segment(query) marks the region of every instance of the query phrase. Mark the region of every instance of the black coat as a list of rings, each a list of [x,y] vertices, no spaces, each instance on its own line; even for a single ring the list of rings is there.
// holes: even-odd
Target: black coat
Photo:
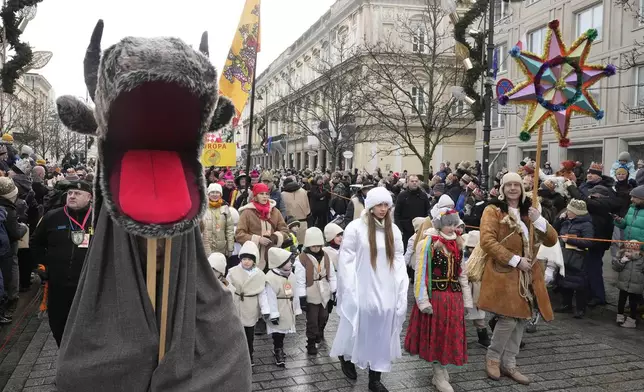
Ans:
[[[583,265],[587,251],[584,250],[594,246],[592,241],[576,239],[568,239],[567,243],[583,250],[580,251],[565,248],[565,243],[561,241],[565,267],[565,277],[558,276],[557,281],[557,285],[563,288],[576,290],[585,288],[587,284],[587,276],[584,268],[579,269],[574,267],[576,265]],[[571,220],[567,219],[557,219],[553,227],[558,231],[560,235],[566,235],[575,236],[581,238],[594,238],[594,231],[593,222],[590,215],[583,215]]]
[[[32,184],[32,188],[35,194],[35,197],[38,204],[41,205],[44,203],[44,197],[48,194],[49,190],[49,188],[42,182],[35,182],[35,180]]]
[[[462,189],[459,182],[455,181],[454,183],[450,185],[446,185],[446,189],[445,193],[453,200],[454,204],[456,204],[460,195],[462,191]]]
[[[309,192],[310,207],[312,212],[321,213],[328,213],[329,209],[330,193],[326,187],[322,185],[316,185],[312,186]]]
[[[486,201],[476,201],[471,207],[469,214],[464,214],[462,219],[466,226],[466,231],[468,232],[472,230],[480,230],[480,225],[483,212],[489,203]]]
[[[63,208],[56,208],[45,215],[31,238],[30,247],[36,260],[40,260],[47,268],[50,284],[54,286],[76,286],[79,280],[85,257],[88,249],[76,246],[71,239],[71,233],[70,220],[65,213]],[[78,211],[69,211],[71,216],[78,222],[82,223],[88,209]],[[91,216],[86,225],[91,225]]]
[[[21,226],[19,223],[15,204],[4,197],[0,197],[0,206],[5,208],[7,214],[6,219],[4,223],[9,239],[12,243],[21,239],[25,234],[27,230],[26,226]]]
[[[394,217],[395,224],[399,227],[403,235],[403,239],[411,237],[415,231],[413,227],[412,220],[417,217],[428,217],[430,209],[430,200],[426,193],[419,188],[415,190],[405,190],[400,193],[395,204]]]
[[[615,191],[620,203],[619,213],[618,211],[617,215],[621,217],[625,216],[630,206],[631,202],[630,192],[634,187],[631,181],[627,180],[622,181],[616,181],[615,186]]]
[[[583,195],[575,185],[567,187],[572,198],[583,200],[586,202],[588,211],[592,219],[594,231],[594,238],[607,239],[612,239],[614,226],[611,214],[616,214],[619,212],[620,202],[614,194],[608,197],[591,198]],[[610,248],[610,242],[594,242],[592,248],[600,250],[606,250]]]

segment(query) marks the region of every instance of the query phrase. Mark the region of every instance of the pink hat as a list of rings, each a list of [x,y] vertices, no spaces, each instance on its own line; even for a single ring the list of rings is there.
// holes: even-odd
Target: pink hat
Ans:
[[[224,180],[228,181],[229,180],[233,181],[234,179],[233,173],[230,171],[228,171],[224,176]]]
[[[250,174],[250,177],[253,178],[259,178],[260,176],[259,172],[257,170],[253,170]]]

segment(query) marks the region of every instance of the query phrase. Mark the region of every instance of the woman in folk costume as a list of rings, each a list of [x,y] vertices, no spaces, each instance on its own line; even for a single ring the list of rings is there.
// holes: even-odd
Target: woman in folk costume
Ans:
[[[251,363],[251,367],[254,365],[253,358],[253,345],[255,329],[256,324],[261,315],[266,315],[270,314],[270,309],[265,291],[266,279],[265,275],[261,270],[257,268],[256,263],[259,258],[259,251],[257,245],[251,241],[246,241],[242,247],[239,255],[240,261],[239,265],[230,269],[226,278],[235,289],[233,302],[245,331]]]
[[[292,271],[292,264],[294,257],[293,253],[287,250],[273,247],[268,252],[268,263],[270,269],[266,275],[266,286],[265,291],[269,302],[270,310],[269,323],[267,323],[267,333],[271,335],[273,340],[275,365],[283,367],[285,365],[286,355],[283,349],[285,335],[296,333],[296,316],[302,313],[300,307],[299,298],[295,292],[297,282],[295,274]]]
[[[213,253],[207,258],[213,270],[213,272],[216,278],[224,287],[228,289],[231,294],[235,294],[235,288],[226,278],[226,257],[221,253]]]
[[[480,309],[499,315],[487,353],[486,362],[486,371],[489,378],[499,380],[502,374],[521,384],[529,384],[530,380],[519,372],[516,365],[516,356],[519,352],[525,325],[532,317],[534,312],[539,312],[545,321],[554,319],[550,301],[544,280],[545,273],[542,264],[535,259],[541,244],[552,246],[557,243],[557,232],[541,215],[538,209],[532,207],[532,201],[526,197],[521,177],[517,173],[509,172],[503,176],[498,199],[493,199],[484,211],[480,226],[481,237],[480,244],[482,251],[486,254],[484,270],[481,281],[481,289],[478,305]],[[531,242],[529,237],[532,230]]]
[[[417,305],[413,307],[405,341],[405,350],[433,363],[433,385],[441,392],[453,392],[446,367],[448,365],[463,366],[467,361],[467,342],[465,333],[464,310],[464,300],[461,283],[462,277],[461,271],[463,239],[455,232],[460,220],[457,210],[451,209],[440,213],[440,217],[433,220],[433,226],[426,237],[419,245],[417,250],[414,294]]]
[[[216,253],[221,253],[227,256],[231,256],[234,245],[234,226],[228,203],[222,197],[222,186],[216,183],[213,183],[208,186],[207,192],[208,196],[208,207],[202,219],[202,237],[205,249],[207,254]]]
[[[354,220],[345,229],[338,261],[338,313],[340,317],[339,327],[330,354],[340,358],[343,373],[349,378],[355,380],[357,376],[355,364],[362,368],[369,368],[369,390],[373,392],[386,392],[387,390],[381,382],[381,372],[390,372],[392,360],[401,357],[400,336],[407,309],[408,277],[403,255],[402,233],[392,221],[391,209],[393,202],[390,194],[385,188],[379,187],[369,191],[365,200],[365,208],[360,219]]]
[[[239,209],[240,217],[235,236],[236,241],[243,244],[248,241],[254,242],[259,248],[259,256],[257,262],[258,268],[263,271],[267,271],[266,255],[269,248],[274,246],[278,247],[282,247],[285,241],[290,241],[289,230],[280,212],[276,207],[275,201],[271,200],[268,186],[262,183],[257,183],[253,188],[253,198],[251,202]]]
[[[324,244],[323,232],[317,227],[307,229],[303,250],[295,262],[295,273],[297,277],[296,291],[300,301],[300,306],[307,314],[306,332],[307,340],[307,353],[315,356],[318,352],[316,345],[324,341],[324,331],[328,318],[328,305],[335,296],[337,285],[335,270],[328,255],[322,248]]]

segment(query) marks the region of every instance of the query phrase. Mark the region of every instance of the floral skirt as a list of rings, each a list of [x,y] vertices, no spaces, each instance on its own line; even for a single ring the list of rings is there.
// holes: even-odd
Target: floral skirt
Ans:
[[[438,362],[443,365],[450,365],[463,366],[467,361],[467,347],[466,330],[464,316],[464,306],[462,293],[449,291],[433,291],[431,300],[433,314],[422,313],[416,304],[414,305],[408,326],[404,347],[406,351],[430,362]]]

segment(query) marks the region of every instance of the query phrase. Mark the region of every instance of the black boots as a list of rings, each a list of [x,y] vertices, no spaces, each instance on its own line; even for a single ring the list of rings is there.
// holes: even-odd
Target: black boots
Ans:
[[[322,343],[324,340],[325,342],[324,331],[322,328],[321,331],[319,335],[316,338],[315,342],[318,344]]]
[[[352,362],[348,361],[345,360],[343,356],[339,357],[341,364],[341,368],[344,375],[348,378],[352,380],[356,380],[357,378],[357,374],[355,366]]]
[[[571,313],[573,312],[573,308],[572,305],[562,305],[558,307],[557,307],[554,309],[553,309],[555,313]]]
[[[318,348],[317,350],[315,339],[309,339],[307,342],[307,347],[306,345],[307,351],[307,353],[310,355],[317,355],[318,353]]]
[[[487,328],[478,329],[477,327],[478,343],[485,347],[487,347],[491,344],[490,338],[488,334]]]
[[[280,367],[284,367],[285,365],[286,356],[283,349],[281,348],[276,348],[274,351],[275,364]]]
[[[375,371],[369,370],[369,380],[368,387],[370,392],[388,392],[388,390],[381,382],[381,373]]]

